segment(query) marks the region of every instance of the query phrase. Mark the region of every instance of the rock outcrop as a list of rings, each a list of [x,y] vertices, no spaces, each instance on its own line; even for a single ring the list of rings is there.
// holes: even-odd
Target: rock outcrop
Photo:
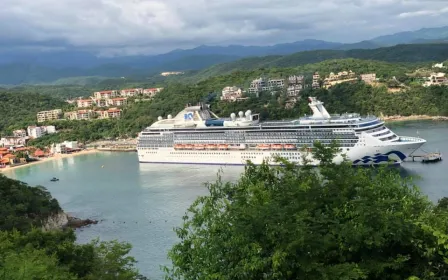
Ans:
[[[59,213],[49,216],[42,224],[42,230],[44,231],[48,231],[61,229],[69,227],[74,229],[84,227],[88,225],[95,224],[99,223],[97,222],[99,221],[88,219],[81,219],[74,217],[70,216],[67,214],[63,212],[59,212]]]
[[[42,230],[45,231],[49,231],[57,229],[60,229],[67,225],[68,221],[68,216],[67,214],[63,212],[59,212],[59,213],[49,216],[42,224]]]
[[[69,216],[68,218],[68,222],[65,227],[69,227],[74,229],[84,227],[93,224],[97,224],[98,222],[99,221],[88,219],[81,219]]]

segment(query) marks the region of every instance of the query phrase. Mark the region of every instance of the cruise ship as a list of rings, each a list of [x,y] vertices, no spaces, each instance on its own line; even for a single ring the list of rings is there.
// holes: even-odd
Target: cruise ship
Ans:
[[[316,140],[325,145],[337,139],[341,152],[334,157],[334,163],[340,163],[344,160],[349,160],[354,165],[400,164],[407,157],[424,144],[426,140],[415,137],[399,136],[385,126],[383,121],[374,116],[362,117],[358,114],[330,115],[321,102],[314,97],[309,97],[309,106],[314,114],[291,120],[259,122],[259,114],[253,114],[250,110],[236,114],[232,113],[229,118],[221,118],[212,112],[209,105],[201,103],[196,106],[187,106],[173,118],[170,114],[165,118],[159,117],[157,121],[139,133],[137,148],[139,163],[155,163],[237,165],[245,165],[249,160],[255,164],[261,164],[264,160],[273,165],[280,164],[275,157],[281,157],[301,165],[306,161],[312,165],[319,165],[319,161],[313,158],[312,153],[313,144]]]

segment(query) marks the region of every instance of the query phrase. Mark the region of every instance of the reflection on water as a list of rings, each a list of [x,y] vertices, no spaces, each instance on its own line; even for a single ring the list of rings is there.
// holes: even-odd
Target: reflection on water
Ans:
[[[132,254],[137,258],[141,272],[152,279],[162,279],[162,274],[158,265],[169,264],[165,255],[176,239],[173,228],[182,224],[181,218],[187,209],[198,196],[208,194],[203,183],[215,181],[219,166],[138,164],[136,153],[99,153],[56,160],[8,172],[8,176],[24,181],[32,185],[42,185],[48,188],[54,197],[58,199],[65,210],[81,217],[99,219],[101,223],[79,231],[78,236],[80,242],[86,242],[99,236],[102,240],[117,239],[130,242],[133,246]],[[448,189],[446,183],[448,179],[448,165],[446,160],[436,164],[423,164],[419,162],[408,162],[398,169],[402,176],[422,177],[414,181],[434,201],[443,196],[448,196]],[[416,136],[418,130],[420,136],[428,141],[424,148],[430,150],[440,149],[443,154],[448,155],[448,123],[418,122],[412,123],[388,125],[399,135]],[[236,181],[245,168],[237,166],[222,167],[223,172],[222,176],[224,181]],[[50,182],[51,177],[58,177],[60,182]]]

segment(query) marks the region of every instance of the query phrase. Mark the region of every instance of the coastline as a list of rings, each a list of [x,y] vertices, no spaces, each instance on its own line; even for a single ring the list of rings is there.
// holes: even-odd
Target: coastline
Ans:
[[[40,161],[35,161],[25,164],[17,166],[12,167],[2,168],[0,169],[0,173],[2,173],[6,172],[20,168],[27,167],[34,165],[36,165],[58,159],[74,157],[79,155],[83,155],[96,153],[99,152],[97,149],[87,149],[89,150],[84,150],[76,153],[68,154],[57,154],[53,156],[39,160]]]
[[[416,115],[404,116],[398,115],[394,115],[392,116],[383,116],[379,118],[384,121],[389,123],[392,122],[412,121],[426,120],[439,121],[448,121],[448,116],[438,116],[420,115]]]

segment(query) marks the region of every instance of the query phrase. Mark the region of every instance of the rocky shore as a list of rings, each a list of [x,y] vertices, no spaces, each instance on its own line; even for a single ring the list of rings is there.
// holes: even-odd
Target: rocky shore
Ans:
[[[69,228],[75,229],[84,227],[93,224],[97,224],[98,222],[99,221],[88,219],[80,219],[67,214],[68,213],[61,212],[59,213],[51,216],[46,219],[47,220],[42,223],[42,230],[44,231],[48,231],[60,229]]]

